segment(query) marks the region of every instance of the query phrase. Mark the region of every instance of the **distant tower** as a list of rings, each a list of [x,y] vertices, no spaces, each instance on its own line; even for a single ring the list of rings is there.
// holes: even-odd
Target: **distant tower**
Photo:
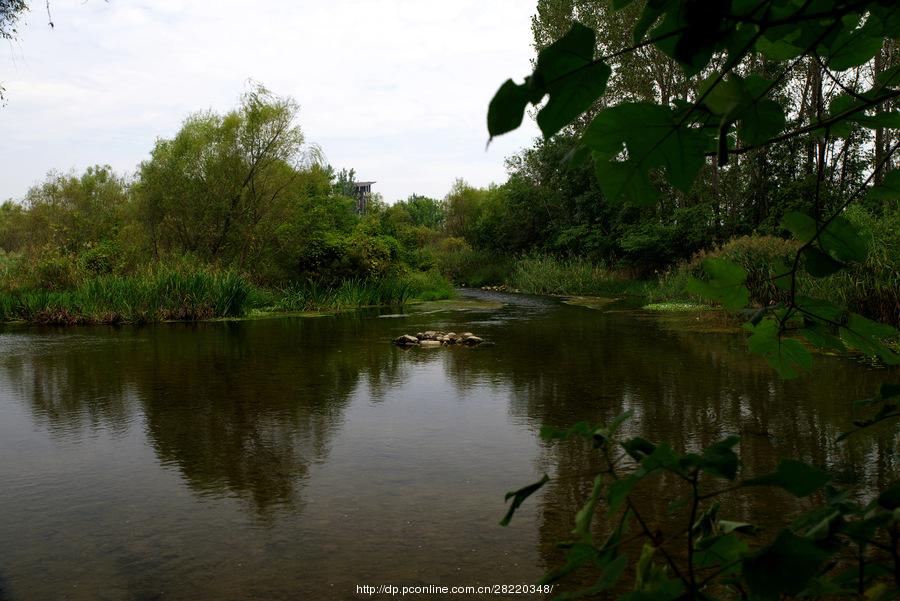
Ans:
[[[377,182],[371,181],[365,181],[363,182],[354,182],[354,186],[357,197],[357,212],[361,215],[365,213],[366,211],[368,201],[371,194],[371,185]]]

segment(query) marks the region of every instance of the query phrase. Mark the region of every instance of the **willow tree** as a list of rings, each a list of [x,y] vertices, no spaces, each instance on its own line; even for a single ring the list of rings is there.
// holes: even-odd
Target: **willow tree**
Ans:
[[[149,159],[140,166],[140,181],[137,187],[141,217],[149,232],[155,256],[169,250],[190,252],[205,260],[244,263],[272,239],[279,217],[292,193],[298,169],[312,155],[304,146],[304,136],[296,121],[298,106],[293,99],[278,97],[262,87],[257,87],[242,96],[239,108],[224,115],[208,111],[188,116],[175,138],[158,140]]]

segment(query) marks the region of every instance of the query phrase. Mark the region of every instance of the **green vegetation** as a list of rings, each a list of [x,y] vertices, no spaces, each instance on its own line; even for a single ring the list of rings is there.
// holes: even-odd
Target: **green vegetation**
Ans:
[[[520,238],[548,253],[566,251],[662,274],[656,294],[678,298],[688,295],[752,317],[746,323],[748,350],[764,358],[783,379],[799,378],[812,364],[811,348],[860,352],[887,366],[900,365],[900,357],[891,346],[898,330],[868,317],[897,323],[899,169],[895,169],[900,125],[900,5],[883,2],[770,2],[632,2],[540,0],[533,26],[538,55],[525,82],[505,81],[488,107],[487,124],[492,137],[518,128],[530,104],[546,140],[511,163],[508,211],[521,231],[544,222],[550,232]],[[712,599],[859,598],[882,601],[900,597],[900,479],[877,491],[839,490],[824,471],[792,458],[782,459],[773,473],[742,479],[737,435],[696,451],[617,434],[628,413],[607,424],[579,423],[565,430],[543,428],[544,440],[583,439],[597,452],[597,464],[565,549],[564,563],[546,574],[541,584],[557,583],[576,571],[591,573],[593,585],[557,596],[558,600],[613,594],[623,601],[662,601]],[[777,532],[721,518],[723,497],[747,495],[757,486],[775,487],[797,498],[815,497],[814,504],[799,504],[790,524]],[[858,406],[863,414],[843,436],[900,417],[900,384],[886,384]],[[669,502],[667,517],[641,515],[641,485],[653,477]],[[545,477],[505,496],[512,504],[501,524],[506,526],[519,506],[551,479]],[[492,224],[493,194],[485,194],[482,213],[471,209],[472,221]],[[468,241],[492,242],[476,224]],[[542,217],[521,219],[526,204]],[[534,202],[517,204],[516,194],[530,195]],[[594,522],[606,523],[601,537]]]
[[[251,284],[244,278],[233,272],[216,273],[197,271],[187,274],[169,270],[163,270],[138,276],[101,275],[84,281],[73,288],[59,291],[49,290],[30,290],[0,293],[0,319],[8,320],[17,319],[40,324],[142,323],[169,320],[199,320],[212,318],[241,316],[246,313],[252,294]]]
[[[593,295],[600,296],[630,293],[642,294],[645,286],[640,282],[628,279],[617,273],[582,258],[559,259],[551,255],[520,258],[514,263],[512,272],[506,281],[514,288],[530,294],[581,295]]]
[[[134,181],[121,177],[105,166],[90,167],[82,175],[51,173],[43,183],[30,189],[22,203],[7,202],[0,206],[0,319],[64,324],[193,320],[244,315],[250,307],[269,310],[332,310],[451,297],[451,284],[436,272],[436,258],[429,248],[444,216],[439,202],[418,195],[389,207],[373,194],[363,215],[357,212],[352,170],[337,171],[321,163],[319,148],[307,145],[297,123],[297,103],[257,86],[242,96],[239,108],[223,115],[204,111],[188,117],[174,139],[160,139]]]

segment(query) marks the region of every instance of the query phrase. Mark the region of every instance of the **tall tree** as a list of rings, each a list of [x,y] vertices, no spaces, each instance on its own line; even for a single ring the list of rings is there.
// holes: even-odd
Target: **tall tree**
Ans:
[[[139,193],[141,213],[150,232],[156,254],[165,248],[175,248],[195,253],[209,261],[227,260],[243,263],[267,241],[267,235],[259,229],[270,214],[279,210],[290,196],[298,168],[303,162],[317,159],[316,149],[305,151],[302,131],[295,121],[299,108],[294,100],[276,96],[259,85],[242,96],[240,108],[225,115],[209,112],[194,114],[186,120],[174,139],[158,141],[149,160],[141,165]]]

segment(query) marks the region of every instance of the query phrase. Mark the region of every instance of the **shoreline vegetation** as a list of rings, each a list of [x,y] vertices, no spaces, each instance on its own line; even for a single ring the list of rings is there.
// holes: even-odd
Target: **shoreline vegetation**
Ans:
[[[777,307],[791,297],[776,275],[788,273],[799,245],[777,224],[804,194],[774,202],[765,220],[753,213],[726,225],[702,203],[667,214],[659,207],[651,228],[644,213],[606,200],[596,188],[593,170],[560,170],[560,153],[571,140],[546,141],[511,158],[509,182],[478,189],[458,179],[442,200],[415,195],[388,205],[377,193],[360,196],[355,171],[325,165],[313,145],[308,145],[298,124],[296,102],[257,86],[243,95],[238,107],[224,115],[204,111],[189,116],[173,139],[160,139],[133,176],[118,175],[108,166],[91,166],[81,174],[52,172],[20,200],[0,204],[0,320],[44,324],[140,323],[234,318],[261,313],[330,312],[450,298],[454,287],[495,286],[540,295],[638,298],[651,311],[684,311],[707,304],[689,291],[689,281],[708,278],[702,262],[722,258],[746,270],[750,307]],[[880,322],[896,325],[900,322],[900,206],[870,205],[847,208],[841,214],[868,244],[867,260],[818,279],[800,271],[797,294],[821,299]]]
[[[0,291],[0,322],[21,322],[40,325],[141,324],[169,321],[194,321],[310,313],[333,313],[371,307],[402,306],[410,303],[454,298],[456,287],[498,289],[538,295],[595,298],[630,297],[639,301],[644,310],[656,312],[726,311],[710,304],[685,289],[689,279],[702,276],[701,260],[712,257],[727,257],[747,268],[752,304],[757,307],[777,304],[786,292],[774,284],[774,277],[795,250],[792,242],[770,236],[747,236],[732,240],[717,249],[699,252],[690,260],[643,278],[630,269],[610,268],[579,257],[561,258],[549,254],[514,257],[493,257],[473,249],[436,256],[437,269],[368,278],[355,276],[329,285],[309,279],[273,286],[256,285],[250,276],[231,270],[217,270],[209,266],[183,265],[148,267],[137,275],[100,274],[83,276],[63,289],[33,287]],[[900,307],[900,282],[896,256],[876,254],[856,272],[822,280],[803,277],[798,283],[804,294],[815,294],[879,320],[896,324]]]
[[[67,290],[29,289],[0,292],[0,321],[45,325],[143,324],[170,321],[200,321],[227,318],[242,318],[252,315],[309,312],[330,313],[375,306],[400,306],[413,301],[441,300],[453,297],[453,288],[437,273],[417,273],[379,279],[349,279],[332,288],[311,282],[297,282],[278,289],[265,289],[254,285],[248,278],[233,271],[216,272],[208,269],[187,272],[170,269],[158,269],[139,276],[104,275],[90,278]]]

